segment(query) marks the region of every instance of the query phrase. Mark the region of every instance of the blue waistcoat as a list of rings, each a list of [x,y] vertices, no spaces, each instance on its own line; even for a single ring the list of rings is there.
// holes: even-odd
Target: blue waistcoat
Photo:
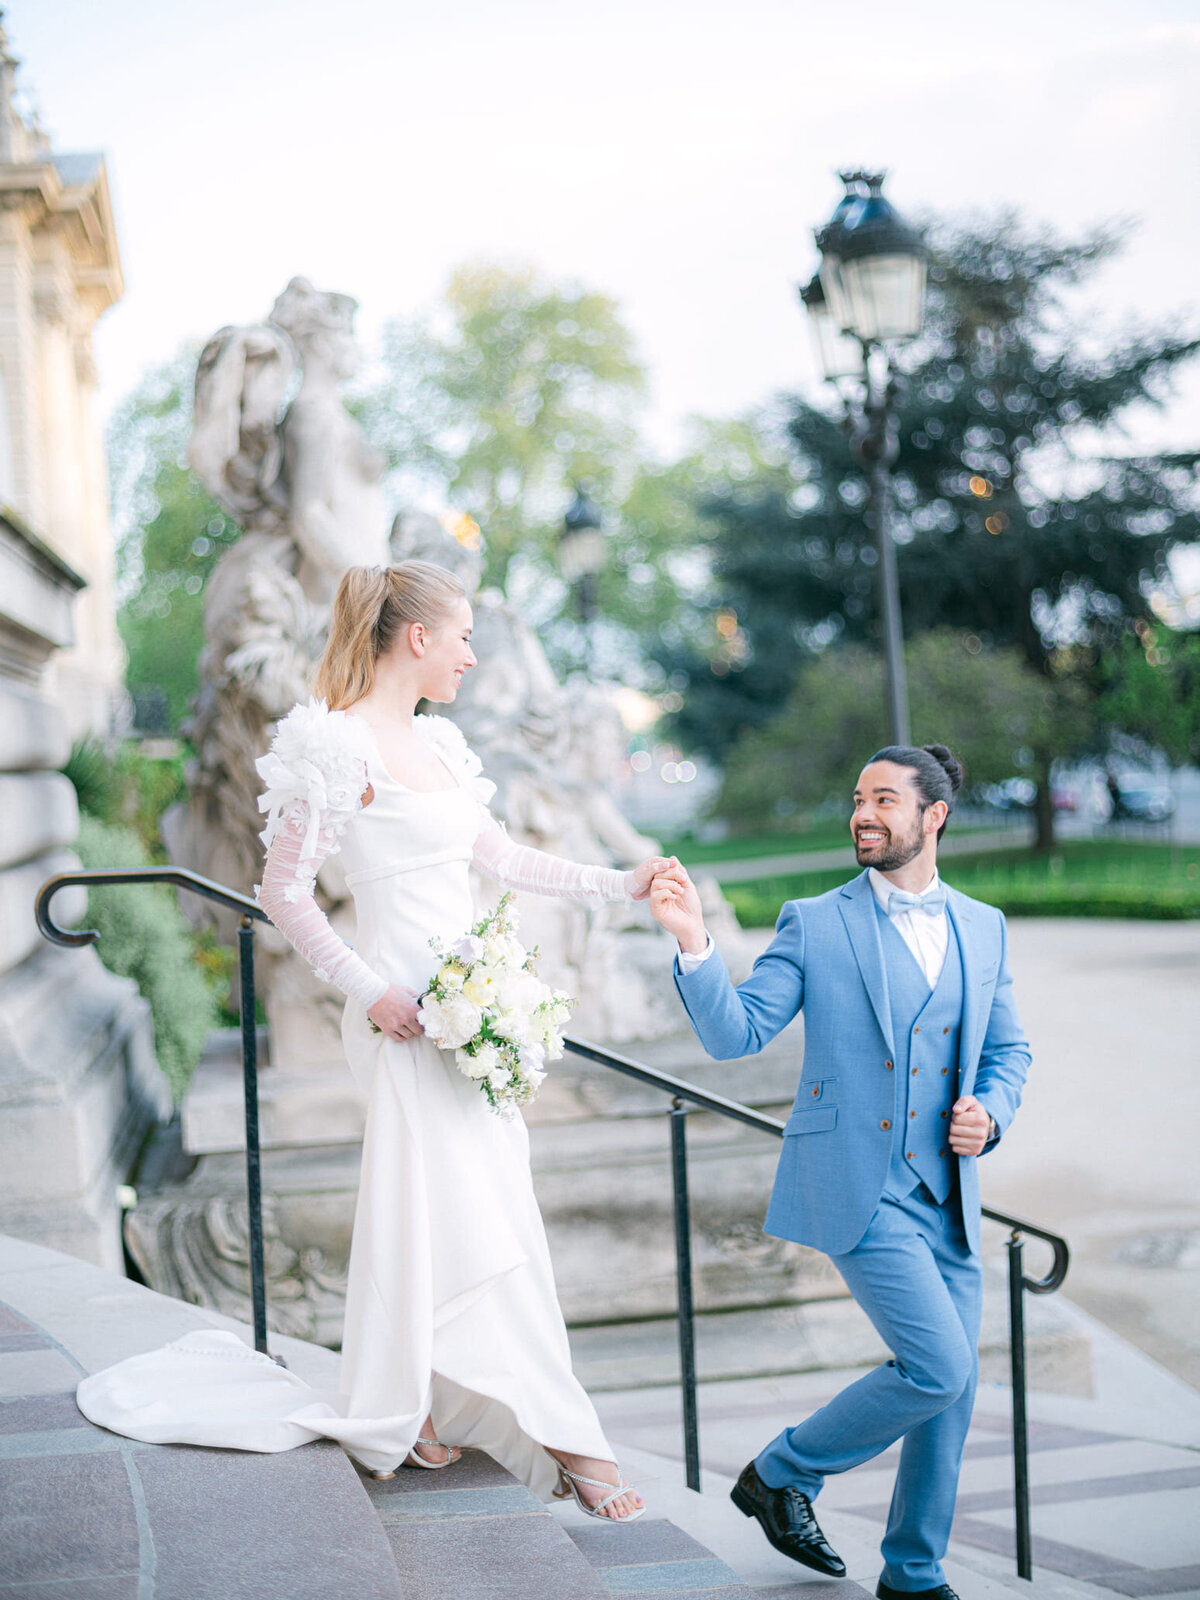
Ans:
[[[876,903],[895,1046],[896,1096],[890,1160],[883,1193],[901,1199],[922,1181],[940,1204],[952,1193],[956,1166],[948,1141],[950,1109],[958,1095],[958,1069],[963,1003],[962,959],[952,919],[947,918],[948,942],[943,968],[933,989],[890,917]]]

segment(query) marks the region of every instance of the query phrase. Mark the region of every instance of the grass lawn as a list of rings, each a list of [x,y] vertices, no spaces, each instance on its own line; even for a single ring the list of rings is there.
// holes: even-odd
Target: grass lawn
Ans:
[[[1200,917],[1200,846],[1101,840],[1067,841],[1045,856],[1025,849],[946,857],[941,870],[946,882],[975,898],[997,906],[1008,915],[1180,918]],[[848,880],[854,873],[841,869],[792,874],[730,885],[725,891],[744,926],[772,926],[785,899],[816,896]]]

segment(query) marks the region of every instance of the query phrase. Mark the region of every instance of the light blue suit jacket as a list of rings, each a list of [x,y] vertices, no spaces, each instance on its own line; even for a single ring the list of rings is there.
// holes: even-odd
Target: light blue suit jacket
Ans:
[[[837,1255],[853,1249],[865,1232],[883,1194],[896,1122],[903,1109],[900,1073],[886,1065],[895,1055],[886,972],[874,897],[866,871],[845,885],[816,898],[785,903],[773,939],[745,982],[735,989],[717,950],[690,975],[675,969],[676,984],[696,1034],[711,1057],[728,1060],[759,1052],[802,1009],[806,1020],[803,1072],[783,1143],[765,1231]],[[1014,1006],[1004,918],[999,911],[947,887],[947,907],[961,948],[964,994],[958,1066],[958,1093],[975,1095],[1003,1133],[1015,1115],[1031,1055]],[[964,1221],[972,1250],[978,1250],[980,1209],[976,1157],[958,1159]]]

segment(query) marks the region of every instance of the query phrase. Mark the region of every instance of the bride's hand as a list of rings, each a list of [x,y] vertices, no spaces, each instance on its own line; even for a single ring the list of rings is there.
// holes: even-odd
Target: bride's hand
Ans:
[[[639,864],[630,874],[634,885],[629,891],[632,899],[641,901],[649,897],[651,885],[655,876],[667,870],[675,858],[653,857]]]
[[[380,1033],[392,1040],[405,1040],[423,1033],[418,1017],[417,995],[410,989],[391,984],[383,995],[367,1013],[368,1019]]]

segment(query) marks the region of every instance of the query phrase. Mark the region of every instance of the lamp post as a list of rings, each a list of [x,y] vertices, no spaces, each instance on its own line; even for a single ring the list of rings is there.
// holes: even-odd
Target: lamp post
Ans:
[[[590,641],[587,630],[595,612],[596,576],[603,567],[606,553],[602,517],[582,486],[577,484],[572,502],[565,511],[558,555],[559,571],[573,593],[579,618],[584,627],[588,655],[590,659]]]
[[[866,475],[869,493],[869,515],[878,557],[891,734],[893,743],[907,745],[910,737],[895,546],[890,527],[891,493],[890,474],[898,453],[895,404],[898,388],[887,346],[918,337],[924,323],[925,255],[919,238],[882,195],[883,173],[851,171],[839,174],[846,190],[831,220],[814,235],[821,257],[819,271],[799,293],[807,309],[822,375],[838,388],[845,410],[852,448]]]

